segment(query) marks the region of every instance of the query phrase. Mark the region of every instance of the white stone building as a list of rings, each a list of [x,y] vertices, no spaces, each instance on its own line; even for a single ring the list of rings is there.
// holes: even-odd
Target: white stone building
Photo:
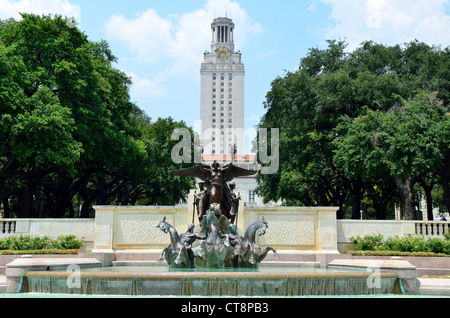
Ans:
[[[240,52],[235,52],[234,37],[234,24],[230,18],[216,18],[212,24],[212,35],[211,52],[204,52],[204,61],[201,66],[201,125],[202,141],[205,154],[220,155],[230,154],[230,148],[235,144],[237,148],[237,154],[244,155],[244,84],[245,70]]]
[[[242,55],[239,51],[235,51],[234,37],[235,31],[235,26],[232,20],[226,17],[220,17],[215,19],[211,25],[212,34],[211,51],[204,52],[204,60],[201,66],[201,139],[204,151],[202,159],[205,164],[211,164],[215,161],[222,163],[231,163],[232,148],[236,145],[236,155],[234,159],[235,165],[250,170],[258,170],[256,156],[245,154],[244,96],[245,80],[245,68],[242,62]],[[232,180],[236,185],[236,192],[239,192],[245,205],[263,205],[262,198],[257,195],[255,191],[257,184],[255,177],[243,177]]]

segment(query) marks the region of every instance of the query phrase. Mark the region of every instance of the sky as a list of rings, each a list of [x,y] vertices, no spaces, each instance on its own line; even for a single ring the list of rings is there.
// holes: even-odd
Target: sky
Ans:
[[[130,91],[131,101],[136,103],[153,120],[170,117],[193,127],[200,118],[200,68],[204,52],[211,50],[211,24],[214,18],[226,16],[232,19],[235,24],[234,37],[237,51],[241,51],[246,70],[245,87],[245,129],[253,129],[265,112],[264,101],[273,80],[297,69],[302,58],[306,56],[311,48],[327,48],[327,40],[339,39],[347,41],[349,51],[355,50],[363,41],[371,40],[387,45],[401,44],[415,40],[443,47],[450,46],[450,0],[233,0],[84,0],[0,0],[0,19],[12,18],[20,19],[20,12],[43,14],[57,14],[75,18],[79,27],[91,41],[106,40],[118,61],[115,67],[125,72],[132,78],[133,84]]]

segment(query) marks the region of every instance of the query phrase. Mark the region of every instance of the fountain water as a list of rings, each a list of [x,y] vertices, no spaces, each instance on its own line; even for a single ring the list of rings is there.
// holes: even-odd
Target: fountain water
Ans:
[[[67,282],[71,278],[70,273],[62,272],[30,272],[25,275],[20,292],[92,295],[186,296],[227,296],[231,297],[262,296],[307,296],[342,295],[375,295],[400,293],[401,289],[397,275],[390,273],[380,273],[378,286],[372,289],[367,282],[370,278],[369,273],[348,271],[332,272],[267,272],[263,271],[253,272],[178,272],[164,271],[151,273],[151,272],[84,271],[80,273],[80,283],[78,288],[69,288]]]

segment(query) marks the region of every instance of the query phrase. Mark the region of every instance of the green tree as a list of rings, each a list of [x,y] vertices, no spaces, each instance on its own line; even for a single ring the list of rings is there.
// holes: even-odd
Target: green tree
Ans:
[[[190,187],[191,183],[168,178],[160,173],[160,169],[170,168],[169,163],[160,168],[151,163],[157,159],[166,164],[167,160],[159,151],[169,145],[160,145],[151,122],[136,105],[130,102],[129,90],[132,82],[125,73],[115,68],[116,59],[106,42],[92,42],[77,28],[69,27],[66,20],[60,16],[40,16],[22,13],[22,21],[9,20],[0,22],[0,131],[2,135],[0,142],[0,199],[6,212],[14,210],[19,218],[37,216],[44,207],[46,217],[73,217],[81,204],[80,217],[93,217],[92,205],[133,203],[145,193],[150,193],[153,186],[164,184],[167,192],[159,194],[158,200],[147,200],[148,204],[177,203]],[[126,189],[141,193],[136,196],[124,195]],[[161,180],[152,183],[142,180]],[[170,196],[164,196],[171,190]]]
[[[314,48],[301,61],[299,70],[273,80],[271,89],[267,94],[265,103],[266,113],[259,126],[265,128],[280,128],[280,171],[274,175],[260,175],[258,191],[263,195],[266,201],[279,199],[296,200],[305,205],[332,205],[340,207],[338,217],[344,217],[344,206],[352,206],[351,218],[360,219],[361,201],[367,196],[377,211],[378,218],[386,217],[386,209],[399,193],[393,185],[402,179],[388,173],[393,170],[379,165],[379,175],[348,161],[346,167],[341,163],[347,155],[343,151],[357,151],[350,148],[341,151],[341,158],[335,158],[339,133],[336,129],[344,117],[351,120],[362,117],[370,111],[386,113],[403,105],[405,100],[413,100],[419,89],[438,93],[435,97],[445,105],[449,104],[449,91],[450,75],[448,66],[450,61],[449,50],[431,46],[415,41],[403,45],[387,46],[368,41],[352,52],[346,52],[346,43],[341,41],[328,41],[328,48],[322,50]],[[450,203],[450,189],[448,185],[450,155],[443,150],[445,155],[438,166],[442,180],[443,187]],[[370,138],[361,142],[370,143]]]
[[[334,141],[336,145],[335,160],[345,171],[347,175],[360,174],[364,180],[373,180],[377,175],[392,176],[402,200],[405,218],[413,221],[416,217],[414,209],[413,187],[417,182],[424,181],[424,177],[435,172],[442,161],[449,146],[448,141],[450,137],[450,121],[446,114],[448,110],[433,94],[420,93],[412,101],[404,101],[402,106],[387,112],[369,110],[367,114],[356,119],[346,118],[336,129],[338,136]]]

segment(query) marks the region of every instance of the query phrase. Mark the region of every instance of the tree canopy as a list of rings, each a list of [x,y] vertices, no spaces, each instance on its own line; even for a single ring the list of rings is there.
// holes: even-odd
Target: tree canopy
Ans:
[[[414,204],[414,185],[420,184],[430,185],[430,180],[441,187],[446,207],[450,211],[449,169],[450,141],[449,110],[450,92],[450,49],[431,46],[415,41],[401,45],[387,46],[369,41],[362,43],[354,52],[346,52],[346,43],[342,41],[328,41],[328,48],[322,50],[314,48],[302,59],[298,70],[275,79],[265,101],[266,114],[258,125],[263,128],[280,128],[280,170],[275,175],[259,175],[259,193],[263,195],[266,201],[283,199],[305,205],[332,205],[340,208],[338,213],[339,219],[346,215],[359,220],[362,208],[370,207],[378,219],[386,219],[393,202],[400,201],[406,219],[415,219]]]
[[[21,21],[9,20],[0,22],[0,146],[0,196],[5,216],[14,214],[18,217],[92,217],[92,204],[175,204],[184,199],[192,185],[192,181],[169,176],[171,170],[181,168],[170,160],[170,130],[179,127],[188,128],[184,122],[176,122],[171,119],[158,119],[155,123],[136,105],[130,101],[129,90],[132,81],[125,73],[115,68],[116,59],[105,41],[93,42],[76,27],[68,26],[67,21],[59,16],[42,16],[23,14]]]

